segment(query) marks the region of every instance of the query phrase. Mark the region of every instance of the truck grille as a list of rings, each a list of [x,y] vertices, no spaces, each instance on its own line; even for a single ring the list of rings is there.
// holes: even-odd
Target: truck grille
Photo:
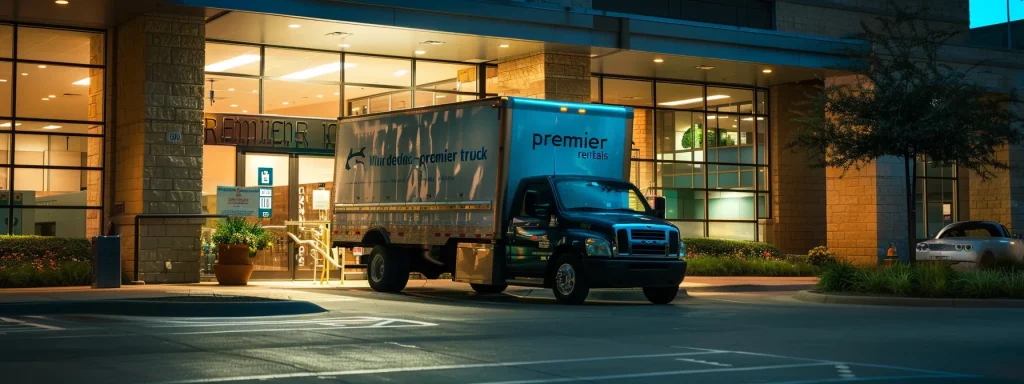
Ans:
[[[634,229],[617,229],[616,234],[619,254],[623,256],[648,257],[664,257],[677,254],[679,250],[679,236],[678,232],[667,228],[663,229]]]

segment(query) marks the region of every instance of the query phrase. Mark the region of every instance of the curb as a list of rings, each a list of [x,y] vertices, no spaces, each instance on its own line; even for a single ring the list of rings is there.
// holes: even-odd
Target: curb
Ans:
[[[921,307],[970,308],[1024,308],[1024,300],[1010,299],[951,299],[873,296],[837,295],[820,293],[805,290],[797,293],[792,297],[798,300],[808,302],[828,304],[842,304],[888,306]]]
[[[176,302],[153,300],[119,299],[121,300],[81,300],[46,302],[31,302],[0,304],[0,315],[42,315],[65,314],[89,314],[135,316],[180,317],[254,317],[309,314],[327,312],[323,308],[310,302],[285,300],[277,301],[233,302]]]
[[[615,290],[597,289],[590,292],[587,298],[587,302],[642,302],[646,303],[648,302],[641,289],[621,289]],[[519,298],[530,299],[556,299],[552,289],[534,288],[507,289],[504,294]],[[680,288],[677,299],[684,299],[689,297],[686,289]]]
[[[736,284],[734,285],[721,285],[713,286],[691,287],[685,289],[691,292],[701,292],[714,293],[719,292],[723,293],[742,292],[788,292],[810,290],[815,284],[772,285],[744,284]]]

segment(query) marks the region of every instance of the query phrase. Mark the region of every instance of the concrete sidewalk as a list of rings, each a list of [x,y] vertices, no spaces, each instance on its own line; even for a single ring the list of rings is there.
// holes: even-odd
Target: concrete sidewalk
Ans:
[[[213,295],[262,297],[266,298],[296,300],[315,300],[336,297],[330,290],[347,289],[369,289],[366,280],[349,280],[343,286],[336,280],[324,285],[316,284],[309,280],[256,280],[245,286],[221,286],[214,282],[207,282],[195,284],[125,285],[118,289],[93,289],[89,287],[71,287],[0,289],[0,304],[5,303],[90,300],[141,299],[174,296],[209,296]],[[811,289],[818,278],[796,277],[705,277],[695,276],[686,278],[681,287],[691,292],[750,292],[795,291]],[[468,290],[469,285],[442,280],[410,280],[407,287],[411,289]]]

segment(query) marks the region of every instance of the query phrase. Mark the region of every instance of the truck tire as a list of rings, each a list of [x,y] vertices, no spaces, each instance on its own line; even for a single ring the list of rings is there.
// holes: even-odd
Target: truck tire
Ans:
[[[408,259],[403,253],[394,251],[382,246],[374,246],[371,252],[367,275],[370,287],[376,291],[381,292],[396,293],[402,291],[405,287],[408,281],[410,272]]]
[[[492,285],[482,284],[470,283],[471,288],[476,292],[482,294],[497,294],[502,292],[507,288],[507,284],[497,285]]]
[[[674,287],[644,287],[643,292],[646,298],[653,304],[667,304],[673,301],[676,297],[680,288],[676,286]]]
[[[579,257],[575,254],[567,253],[559,256],[555,261],[551,277],[552,287],[555,296],[558,301],[564,304],[571,305],[578,305],[584,303],[589,294],[590,286],[586,276]]]

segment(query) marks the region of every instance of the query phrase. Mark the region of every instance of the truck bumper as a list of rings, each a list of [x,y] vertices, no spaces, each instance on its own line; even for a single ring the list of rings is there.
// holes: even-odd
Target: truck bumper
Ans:
[[[662,286],[678,286],[684,279],[687,267],[686,260],[626,260],[604,259],[583,259],[588,281],[593,288],[624,288]]]

